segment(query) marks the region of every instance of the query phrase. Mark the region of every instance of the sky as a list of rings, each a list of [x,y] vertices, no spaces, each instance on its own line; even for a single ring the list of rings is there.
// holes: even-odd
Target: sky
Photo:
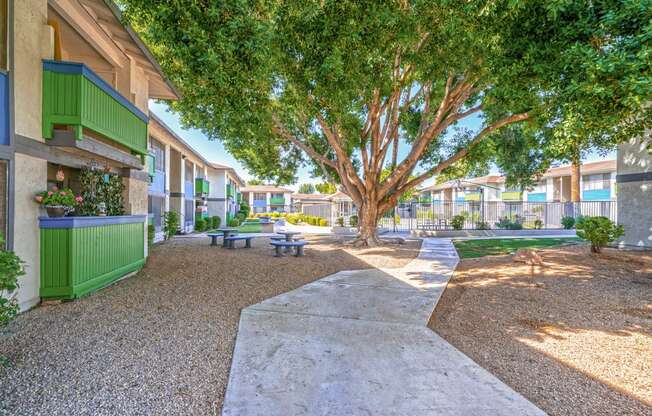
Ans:
[[[209,140],[201,131],[194,129],[185,129],[181,126],[178,115],[169,110],[168,104],[150,101],[149,105],[150,109],[181,137],[185,140],[199,153],[209,161],[230,166],[236,169],[240,176],[247,180],[255,178],[234,157],[225,150],[223,144],[217,140]],[[301,183],[318,183],[323,181],[318,178],[314,178],[308,167],[301,167],[298,172],[298,180],[296,184],[285,186],[296,191]],[[459,125],[476,131],[480,125],[480,119],[477,117],[470,117]],[[607,159],[615,159],[615,152],[609,153],[605,158],[594,152],[590,152],[584,160],[586,162]],[[405,157],[410,147],[405,143],[399,146],[399,160]],[[421,186],[427,186],[434,183],[434,179],[429,179]],[[495,167],[490,174],[500,174]]]

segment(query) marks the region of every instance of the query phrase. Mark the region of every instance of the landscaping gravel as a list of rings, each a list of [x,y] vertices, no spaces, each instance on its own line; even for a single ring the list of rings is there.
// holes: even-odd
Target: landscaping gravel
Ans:
[[[533,266],[514,263],[511,256],[501,256],[462,260],[433,314],[430,327],[471,358],[551,415],[652,415],[652,253],[607,250],[601,255],[589,254],[587,246],[537,250],[543,256],[543,266]]]
[[[338,239],[327,237],[307,237],[312,244],[307,247],[305,257],[273,258],[268,239],[255,239],[252,249],[228,250],[209,246],[208,238],[176,239],[153,247],[146,267],[138,274],[79,300],[40,307],[19,316],[0,338],[0,356],[4,355],[9,363],[0,369],[0,415],[219,415],[228,375],[240,311],[244,307],[295,288],[337,271],[375,267],[400,267],[418,255],[419,242],[410,242],[404,245],[361,250],[349,248]]]

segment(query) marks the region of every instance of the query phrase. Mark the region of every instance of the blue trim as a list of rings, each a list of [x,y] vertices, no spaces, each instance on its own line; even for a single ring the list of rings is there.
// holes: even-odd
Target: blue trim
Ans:
[[[528,193],[527,196],[527,201],[530,202],[545,202],[547,196],[546,192],[542,192],[538,193]]]
[[[92,82],[106,93],[108,94],[121,104],[127,108],[144,122],[149,123],[149,117],[117,91],[109,84],[92,71],[92,70],[82,63],[62,61],[43,60],[43,69],[47,71],[70,74],[80,74]]]
[[[584,190],[582,196],[582,200],[587,201],[607,201],[611,200],[611,196],[610,189],[601,189],[599,190]]]
[[[77,217],[59,217],[55,218],[45,217],[39,217],[39,227],[43,229],[50,229],[81,228],[120,224],[144,223],[148,215],[130,215],[128,216],[99,216]]]
[[[4,72],[0,71],[0,145],[10,145],[9,115],[9,76]]]
[[[148,187],[148,190],[150,194],[154,193],[165,194],[165,173],[161,171],[156,170],[154,175]]]
[[[254,200],[253,202],[253,206],[256,207],[266,207],[267,205],[267,204],[266,200]]]

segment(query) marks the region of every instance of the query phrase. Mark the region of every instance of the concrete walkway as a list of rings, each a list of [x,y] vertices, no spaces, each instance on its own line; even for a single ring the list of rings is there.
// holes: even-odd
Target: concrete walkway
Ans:
[[[222,415],[264,415],[268,416],[321,415],[544,415],[543,412],[449,344],[425,326],[457,264],[458,257],[449,239],[424,239],[419,257],[400,269],[376,269],[340,272],[242,310],[228,387]]]

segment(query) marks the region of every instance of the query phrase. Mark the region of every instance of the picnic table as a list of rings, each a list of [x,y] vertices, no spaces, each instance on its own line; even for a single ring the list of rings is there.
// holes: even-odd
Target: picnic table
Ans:
[[[231,236],[231,235],[236,233],[239,230],[236,228],[228,227],[224,227],[222,228],[218,228],[217,231],[221,232],[224,238],[223,237],[223,242],[222,247],[226,248],[228,244],[228,240],[225,239]],[[212,245],[217,245],[216,240],[213,236],[209,234],[209,236],[211,236],[212,240],[211,246]]]
[[[277,232],[277,234],[284,235],[286,239],[287,242],[291,242],[295,240],[298,237],[294,237],[301,234],[301,232],[295,231],[279,231],[281,232]]]
[[[275,257],[283,257],[283,251],[287,252],[293,248],[296,250],[295,255],[297,257],[303,256],[304,252],[303,247],[309,243],[305,241],[271,241],[270,243],[275,249]]]

